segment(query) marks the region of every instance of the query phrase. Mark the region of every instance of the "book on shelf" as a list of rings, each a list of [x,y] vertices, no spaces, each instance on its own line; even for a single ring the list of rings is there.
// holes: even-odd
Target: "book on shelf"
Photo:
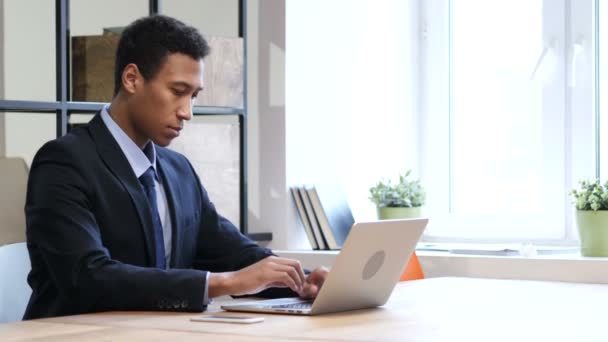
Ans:
[[[296,206],[300,218],[309,241],[312,248],[316,250],[320,248],[318,244],[311,225],[310,220],[307,213],[306,213],[298,187],[291,187],[290,190]]]
[[[334,184],[321,184],[313,186],[307,186],[305,191],[308,195],[320,229],[321,233],[325,239],[328,248],[333,250],[341,248],[354,223],[354,219],[344,193],[340,187]]]
[[[304,208],[312,228],[313,235],[315,238],[319,248],[323,250],[328,249],[326,240],[321,231],[318,220],[314,211],[307,192],[304,187],[298,187],[298,191],[300,194]]]

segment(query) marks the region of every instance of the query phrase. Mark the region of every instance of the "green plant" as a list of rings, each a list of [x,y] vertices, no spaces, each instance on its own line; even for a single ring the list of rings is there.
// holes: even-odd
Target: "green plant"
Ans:
[[[598,180],[594,182],[590,181],[580,181],[580,190],[574,189],[570,190],[569,193],[574,199],[573,203],[577,210],[591,210],[595,211],[600,210],[608,210],[608,181],[602,186]]]
[[[426,194],[420,183],[420,179],[411,181],[407,179],[411,173],[410,169],[403,175],[399,175],[399,182],[394,184],[389,180],[386,182],[380,181],[374,186],[370,188],[370,195],[369,199],[379,208],[386,207],[419,207],[425,204]]]

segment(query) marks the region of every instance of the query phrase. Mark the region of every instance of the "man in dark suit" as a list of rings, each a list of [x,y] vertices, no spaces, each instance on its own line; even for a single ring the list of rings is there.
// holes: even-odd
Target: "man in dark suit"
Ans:
[[[35,156],[30,172],[26,204],[27,242],[32,268],[28,281],[33,290],[24,319],[113,310],[203,311],[212,298],[223,295],[269,294],[275,287],[287,289],[293,295],[315,297],[328,272],[321,267],[306,276],[298,261],[274,256],[270,250],[260,247],[240,233],[236,227],[217,212],[186,157],[165,148],[180,132],[184,121],[191,119],[193,99],[203,88],[203,59],[208,53],[208,45],[195,29],[166,16],[153,16],[138,20],[125,29],[117,49],[114,99],[87,125],[44,145]]]

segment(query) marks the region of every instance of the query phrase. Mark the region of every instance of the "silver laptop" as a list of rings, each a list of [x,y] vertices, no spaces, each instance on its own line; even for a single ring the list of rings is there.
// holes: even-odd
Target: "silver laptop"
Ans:
[[[313,301],[296,298],[286,298],[222,305],[222,309],[230,311],[262,312],[303,315],[313,315],[359,309],[375,307],[385,304],[398,281],[412,253],[428,222],[426,218],[419,219],[405,219],[355,223],[352,228],[333,266],[315,300]]]

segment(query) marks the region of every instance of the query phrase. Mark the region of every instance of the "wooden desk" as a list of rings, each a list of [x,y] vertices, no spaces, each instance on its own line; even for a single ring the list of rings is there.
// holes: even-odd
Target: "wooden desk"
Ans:
[[[0,340],[6,341],[32,339],[71,341],[92,340],[147,340],[268,341],[294,340],[305,341],[378,341],[382,340],[409,341],[545,341],[599,341],[608,338],[608,329],[604,328],[608,309],[608,285],[464,278],[434,278],[398,284],[388,303],[380,308],[309,317],[265,314],[224,313],[228,315],[265,316],[265,322],[251,325],[191,322],[189,318],[202,314],[192,314],[153,312],[116,312],[71,316],[0,325]],[[219,303],[215,303],[206,314],[219,311]]]

